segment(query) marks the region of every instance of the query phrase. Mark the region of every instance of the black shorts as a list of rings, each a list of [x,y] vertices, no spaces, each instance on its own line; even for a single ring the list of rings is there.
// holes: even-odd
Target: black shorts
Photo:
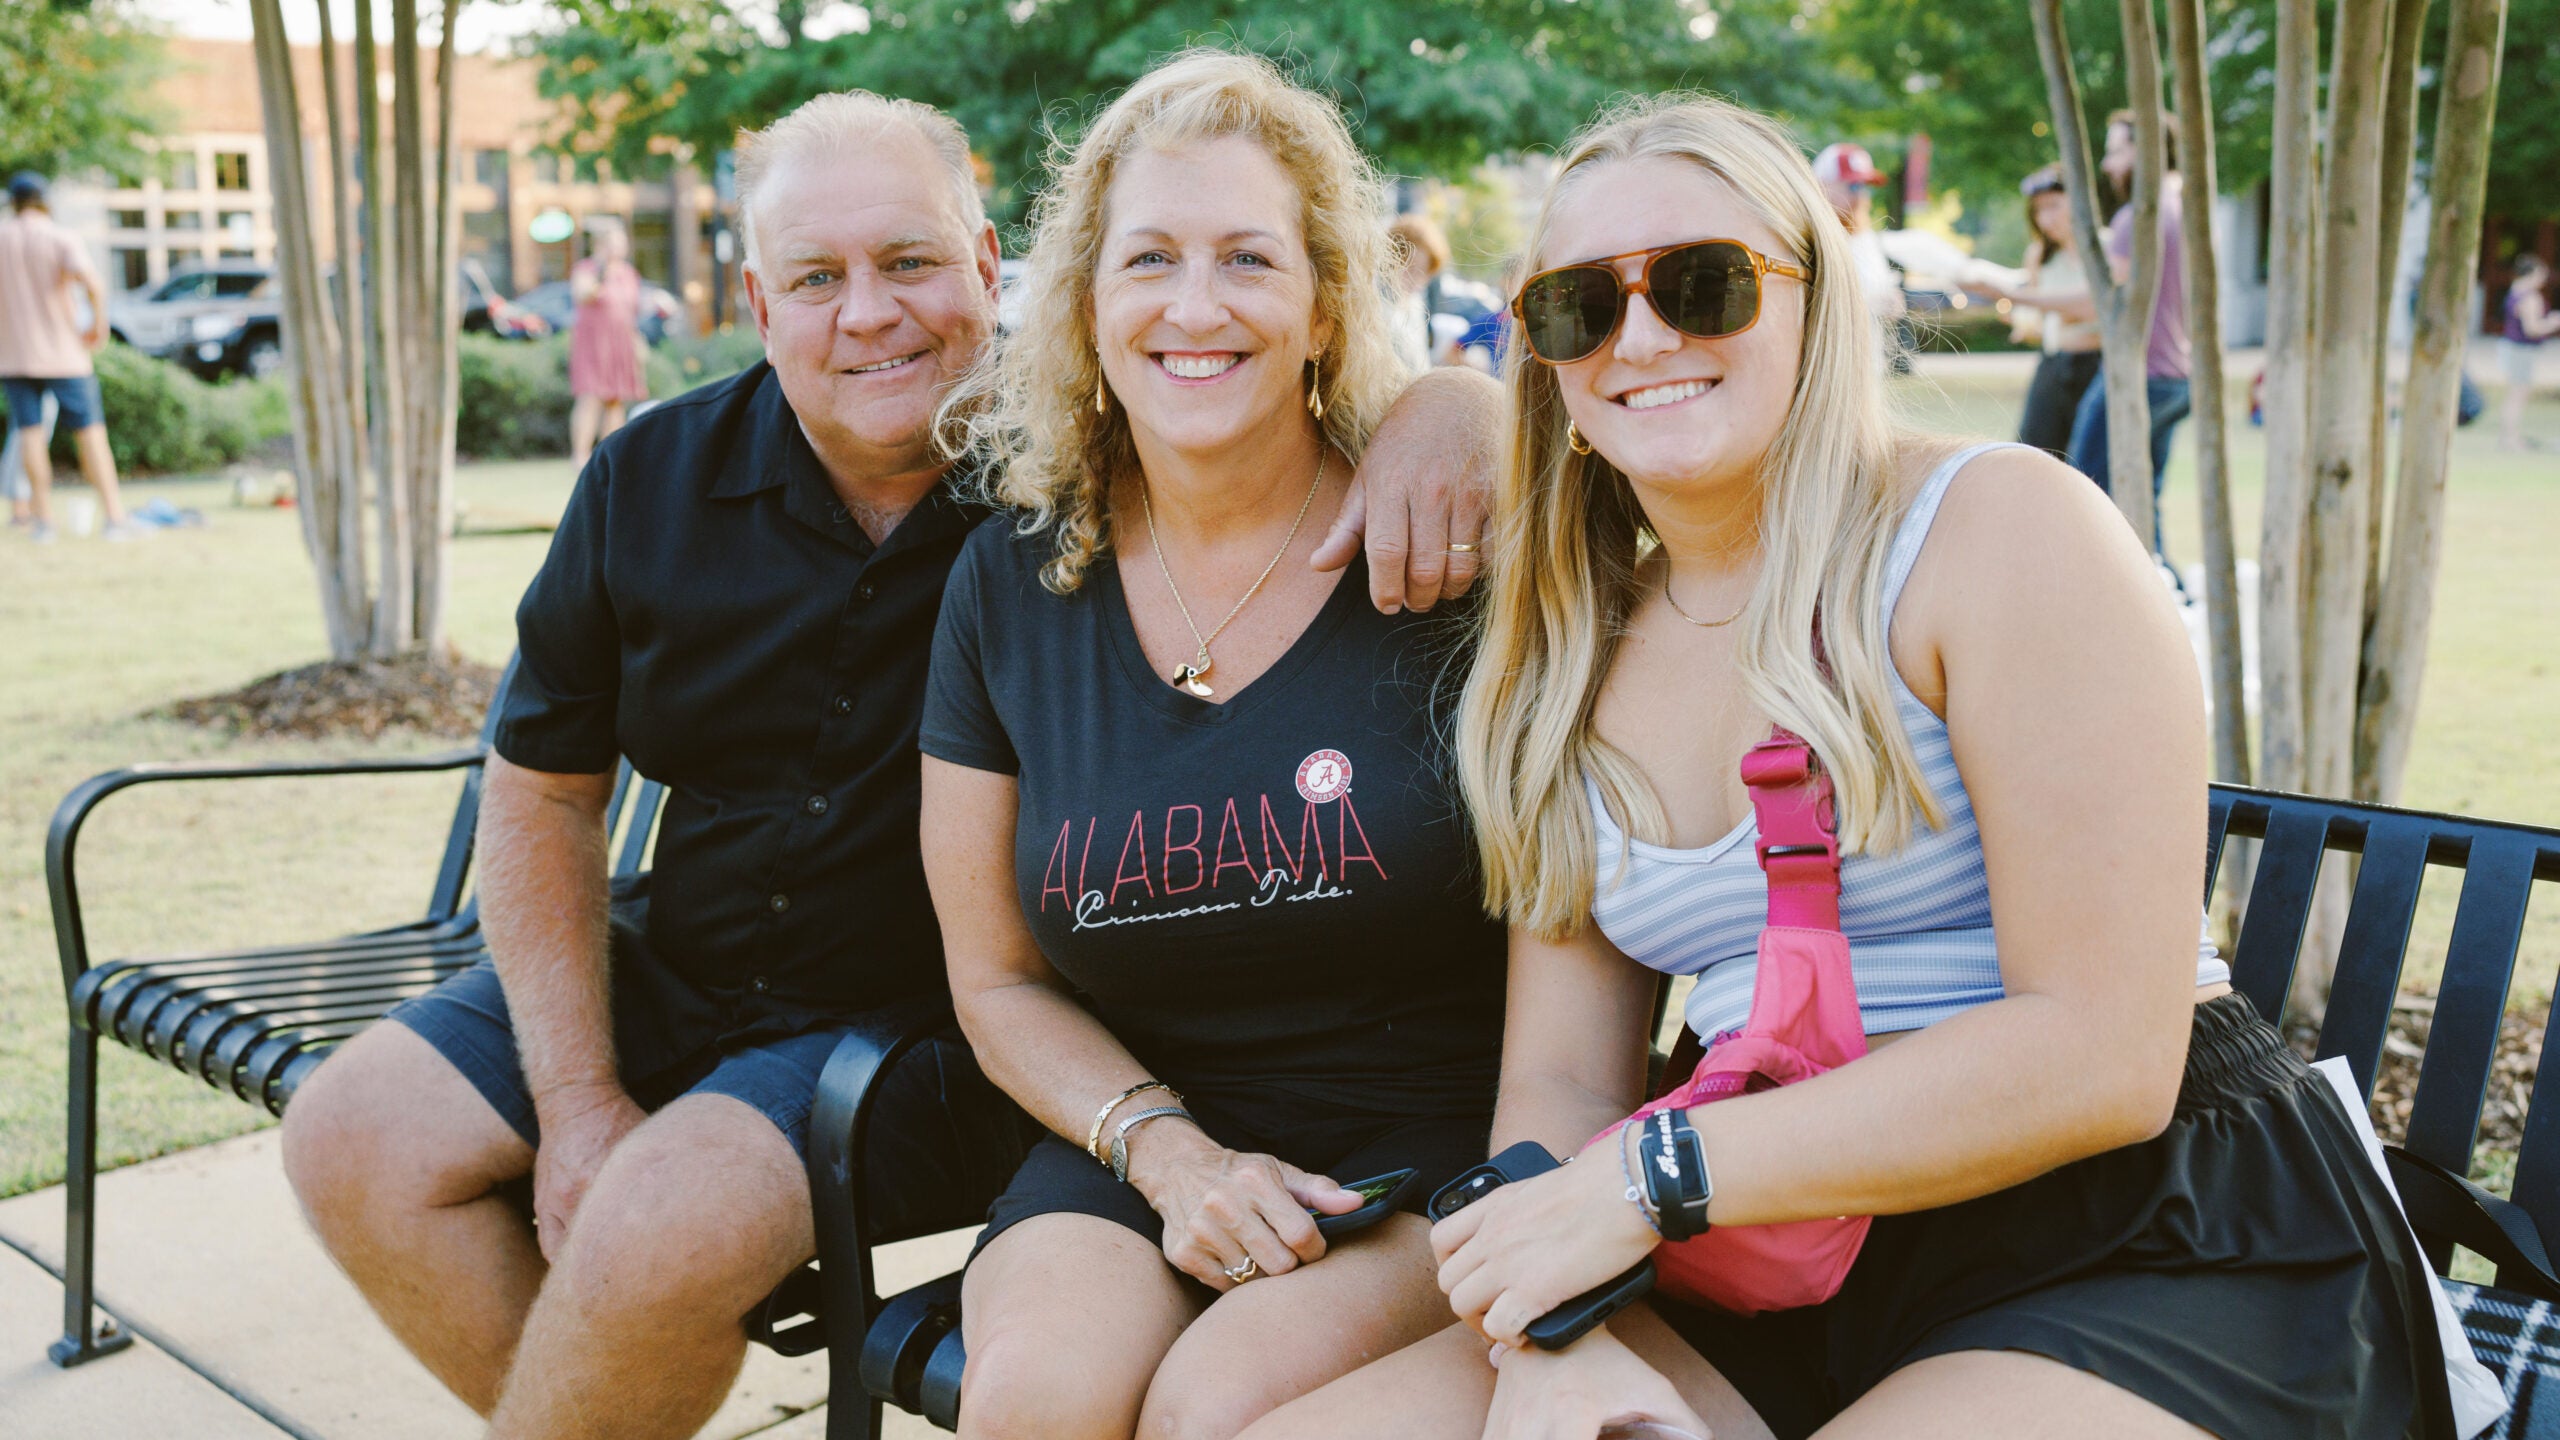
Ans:
[[[2454,1435],[2425,1262],[2337,1096],[2236,993],[2198,1007],[2176,1115],[2161,1136],[2080,1161],[2007,1190],[1919,1214],[1879,1217],[1839,1296],[1821,1306],[1748,1318],[1657,1299],[1660,1314],[1735,1385],[1782,1440],[1809,1435],[1898,1368],[1931,1356],[1967,1350],[2025,1350],[2095,1374],[2226,1440],[2315,1435],[2351,1440]]]
[[[1432,1192],[1488,1155],[1490,1112],[1416,1116],[1356,1112],[1269,1092],[1210,1095],[1193,1091],[1182,1101],[1210,1138],[1235,1151],[1269,1155],[1346,1185],[1412,1166],[1419,1171],[1402,1207],[1417,1214]],[[1074,1143],[1052,1134],[1037,1143],[992,1208],[975,1249],[981,1250],[1005,1229],[1038,1215],[1075,1212],[1114,1221],[1160,1246],[1164,1222],[1135,1188],[1118,1180]]]

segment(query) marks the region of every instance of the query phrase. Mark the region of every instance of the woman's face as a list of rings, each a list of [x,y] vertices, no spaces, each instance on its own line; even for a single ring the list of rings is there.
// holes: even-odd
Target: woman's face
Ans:
[[[623,230],[608,227],[598,231],[595,241],[595,253],[600,260],[609,264],[627,258],[629,247],[628,238]]]
[[[1584,439],[1640,488],[1673,491],[1742,478],[1754,472],[1783,427],[1793,398],[1809,293],[1806,283],[1774,274],[1762,278],[1760,319],[1741,333],[1717,339],[1696,339],[1666,325],[1643,296],[1627,296],[1617,333],[1589,358],[1553,368],[1567,412]],[[1738,240],[1774,260],[1796,258],[1728,184],[1689,161],[1652,157],[1604,163],[1577,176],[1534,263],[1539,270],[1711,237]],[[1641,260],[1618,263],[1621,282],[1638,277]]]
[[[2047,190],[2036,194],[2031,203],[2034,223],[2049,245],[2059,248],[2071,248],[2072,242],[2068,195],[2062,190]]]
[[[1330,340],[1329,328],[1316,314],[1316,278],[1301,232],[1301,198],[1289,176],[1257,140],[1235,135],[1164,150],[1142,149],[1123,159],[1107,196],[1093,298],[1095,332],[1103,373],[1139,440],[1191,455],[1215,454],[1269,436],[1274,425],[1306,422],[1304,363]]]

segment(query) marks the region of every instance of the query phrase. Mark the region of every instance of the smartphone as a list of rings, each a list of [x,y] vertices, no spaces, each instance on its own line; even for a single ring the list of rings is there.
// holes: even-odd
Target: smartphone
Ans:
[[[1410,1167],[1341,1187],[1359,1195],[1364,1202],[1358,1210],[1340,1214],[1327,1214],[1310,1209],[1308,1213],[1315,1219],[1318,1231],[1328,1241],[1372,1227],[1396,1211],[1419,1172]]]
[[[1530,1343],[1547,1350],[1561,1350],[1650,1292],[1656,1278],[1649,1258],[1603,1284],[1568,1301],[1524,1328]],[[1535,1142],[1521,1142],[1455,1178],[1435,1193],[1425,1207],[1432,1220],[1445,1219],[1500,1186],[1560,1168],[1561,1162]]]

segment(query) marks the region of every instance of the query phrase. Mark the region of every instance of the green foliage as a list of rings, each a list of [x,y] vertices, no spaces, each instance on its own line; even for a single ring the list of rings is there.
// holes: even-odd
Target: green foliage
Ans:
[[[2520,218],[2560,218],[2560,142],[2560,106],[2551,98],[2560,94],[2560,0],[2510,0],[2487,184],[2488,209]],[[2440,32],[2444,7],[2436,7]],[[2432,120],[2432,99],[2426,115]]]
[[[29,167],[55,175],[99,165],[120,173],[139,173],[143,161],[136,139],[154,133],[163,117],[154,101],[155,82],[167,66],[159,37],[133,23],[114,0],[82,4],[51,0],[0,0],[0,173]]]
[[[119,471],[137,474],[205,472],[241,460],[271,440],[290,434],[289,402],[279,381],[235,378],[211,385],[178,364],[153,358],[120,343],[112,343],[94,357],[111,448]],[[72,462],[71,432],[58,426],[51,448],[59,465]]]
[[[564,455],[569,447],[569,416],[572,400],[568,379],[568,337],[555,336],[536,342],[510,341],[483,334],[462,335],[458,367],[457,452],[474,460]],[[741,327],[704,337],[675,337],[644,353],[650,395],[665,399],[729,376],[763,358],[755,331]]]

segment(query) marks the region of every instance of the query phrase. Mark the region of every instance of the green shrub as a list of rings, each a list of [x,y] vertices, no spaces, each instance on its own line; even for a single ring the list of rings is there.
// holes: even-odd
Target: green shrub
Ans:
[[[204,472],[240,460],[270,440],[290,433],[289,404],[280,380],[254,381],[236,377],[210,385],[179,364],[150,357],[119,342],[100,351],[94,359],[111,447],[119,471],[136,474]],[[71,433],[57,427],[52,450],[59,466],[74,463]]]
[[[482,459],[561,455],[569,446],[568,338],[560,335],[528,343],[469,333],[461,338],[457,451],[466,456]],[[644,353],[644,368],[651,396],[663,400],[734,374],[763,358],[761,343],[752,327],[738,327],[706,337],[676,337]]]

